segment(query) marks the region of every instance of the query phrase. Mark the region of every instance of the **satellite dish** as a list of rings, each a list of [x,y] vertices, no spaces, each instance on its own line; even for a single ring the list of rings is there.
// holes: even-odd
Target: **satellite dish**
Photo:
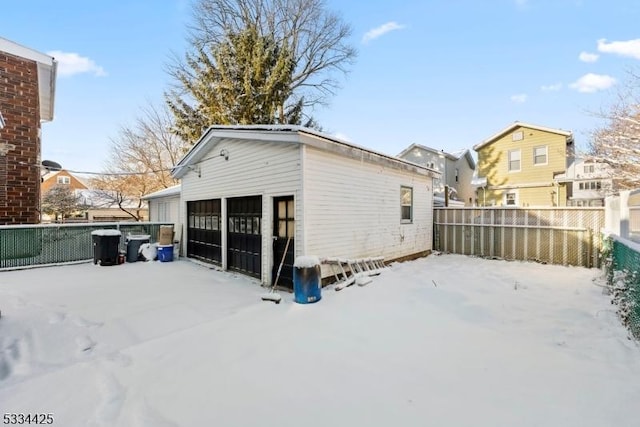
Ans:
[[[48,170],[49,171],[60,171],[62,168],[60,164],[54,161],[48,160],[43,160],[42,163],[42,167]]]

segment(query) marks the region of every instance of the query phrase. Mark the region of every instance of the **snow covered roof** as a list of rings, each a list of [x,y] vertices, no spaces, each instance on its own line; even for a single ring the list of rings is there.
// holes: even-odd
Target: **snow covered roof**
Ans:
[[[433,206],[436,207],[445,207],[445,198],[442,196],[435,196],[434,194],[433,201]],[[464,207],[465,205],[463,201],[449,199],[448,203],[448,207]]]
[[[187,166],[198,163],[203,160],[206,154],[221,141],[225,139],[248,140],[259,142],[273,142],[297,144],[304,144],[345,155],[344,146],[358,151],[370,154],[369,159],[376,162],[390,164],[419,173],[436,177],[437,173],[427,167],[407,161],[403,159],[375,151],[305,127],[294,125],[213,125],[208,128],[192,148],[177,164],[172,171],[172,176],[178,180],[190,170]]]
[[[481,148],[493,142],[504,135],[520,127],[552,133],[565,136],[567,137],[567,142],[573,142],[573,136],[572,132],[560,129],[540,126],[522,122],[517,121],[503,129],[489,138],[474,146],[473,148],[476,152]]]
[[[40,117],[41,121],[49,121],[53,120],[55,92],[55,87],[57,68],[57,63],[54,58],[50,56],[0,37],[0,51],[29,60],[36,62],[38,71],[38,87],[39,95]]]
[[[443,156],[453,161],[457,161],[463,157],[465,157],[471,169],[475,169],[476,165],[475,161],[472,154],[470,150],[465,148],[458,150],[454,152],[446,152],[443,150],[439,150],[426,146],[420,144],[412,143],[412,144],[399,153],[396,157],[402,158],[415,149],[427,151],[439,156]]]
[[[176,185],[171,187],[160,190],[146,195],[142,197],[143,200],[147,200],[152,199],[164,197],[180,195],[181,185]]]
[[[479,177],[476,175],[472,176],[471,185],[473,187],[486,187],[487,185],[487,177]]]
[[[80,198],[80,202],[94,209],[120,209],[120,206],[117,201],[117,195],[113,194],[113,195],[106,191],[91,189],[79,189],[74,192]],[[138,205],[137,201],[128,199],[120,202],[122,208],[129,209],[145,208]]]

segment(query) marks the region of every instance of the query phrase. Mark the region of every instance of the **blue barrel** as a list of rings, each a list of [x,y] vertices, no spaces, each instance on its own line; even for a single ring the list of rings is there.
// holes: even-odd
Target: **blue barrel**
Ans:
[[[296,258],[293,271],[294,301],[301,304],[314,303],[321,299],[320,263],[316,257],[309,257],[305,256]]]
[[[169,244],[171,245],[158,245],[157,248],[157,256],[159,261],[162,262],[169,262],[173,261],[173,250],[174,248],[173,244]]]

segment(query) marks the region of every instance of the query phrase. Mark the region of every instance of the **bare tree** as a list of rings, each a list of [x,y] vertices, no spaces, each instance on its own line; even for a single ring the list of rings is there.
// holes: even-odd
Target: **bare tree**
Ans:
[[[42,206],[42,211],[49,215],[53,215],[55,220],[58,220],[58,216],[63,221],[75,212],[85,209],[85,206],[80,202],[80,198],[67,186],[59,185],[55,185],[43,195]]]
[[[231,35],[242,34],[246,29],[255,27],[261,37],[274,41],[276,45],[291,52],[292,73],[288,83],[286,105],[282,106],[284,110],[301,109],[326,104],[329,97],[340,87],[334,73],[346,73],[356,57],[356,50],[347,41],[353,29],[338,14],[328,10],[324,0],[196,0],[193,7],[193,23],[190,28],[191,52],[186,53],[186,61],[178,57],[168,67],[169,74],[174,77],[176,84],[171,93],[189,102],[189,92],[182,82],[186,80],[197,81],[197,73],[189,64],[189,60],[197,58],[201,50],[225,44]],[[303,113],[304,118],[310,119],[309,114]]]
[[[91,180],[91,187],[95,189],[96,203],[99,207],[111,207],[116,206],[135,219],[140,219],[140,210],[144,204],[141,197],[152,192],[175,185],[178,182],[171,177],[170,170],[187,150],[186,143],[172,132],[173,123],[171,115],[165,107],[161,110],[149,105],[142,110],[142,115],[136,119],[134,125],[122,127],[117,138],[111,140],[110,156],[106,168],[102,174]]]
[[[611,165],[612,171],[612,176],[614,183],[614,189],[620,190],[636,188],[640,188],[640,75],[629,70],[629,79],[617,92],[615,101],[606,109],[597,114],[605,120],[606,124],[592,132],[588,153],[589,157],[593,160]]]

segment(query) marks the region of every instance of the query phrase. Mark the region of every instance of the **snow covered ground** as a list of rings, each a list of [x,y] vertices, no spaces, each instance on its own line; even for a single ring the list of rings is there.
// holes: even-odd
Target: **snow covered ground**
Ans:
[[[136,263],[107,267],[85,264],[0,273],[0,413],[53,413],[54,426],[129,426],[148,427],[191,426],[563,426],[637,426],[640,397],[640,347],[628,339],[600,285],[598,270],[478,259],[455,255],[435,256],[395,265],[364,287],[352,286],[339,292],[324,288],[322,301],[307,305],[295,304],[287,293],[279,305],[259,300],[264,290],[249,278],[208,269],[188,261]]]

